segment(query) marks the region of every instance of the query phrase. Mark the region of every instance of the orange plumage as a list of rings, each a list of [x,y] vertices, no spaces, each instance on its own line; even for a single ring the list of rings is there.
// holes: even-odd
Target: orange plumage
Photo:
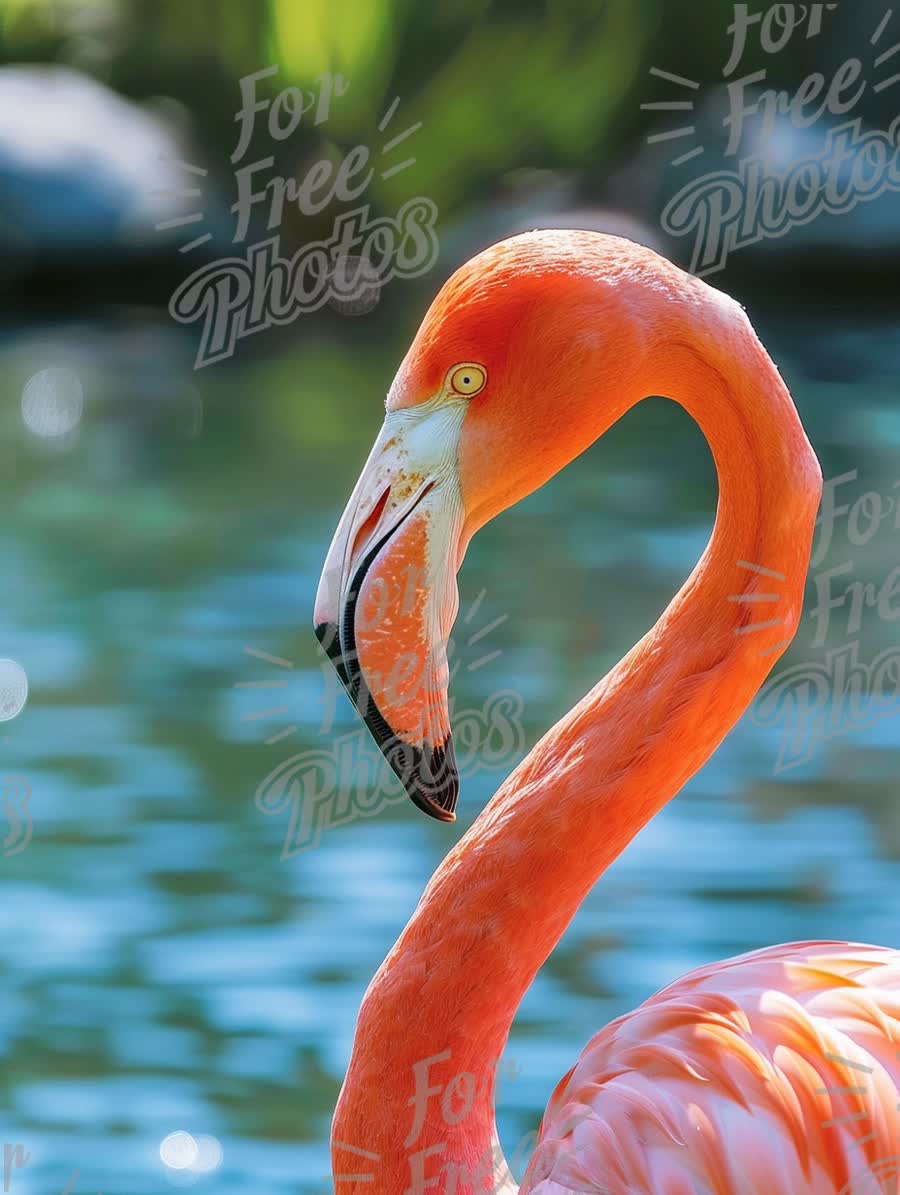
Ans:
[[[822,476],[786,387],[738,304],[642,247],[592,233],[546,231],[513,238],[480,254],[451,277],[428,313],[389,393],[385,425],[334,538],[316,604],[316,630],[376,738],[416,804],[441,820],[452,820],[457,787],[446,701],[446,640],[458,607],[454,576],[471,536],[490,518],[539,487],[646,395],[668,395],[693,416],[710,442],[721,492],[713,537],[697,566],[654,628],[535,747],[436,871],[407,927],[370,985],[360,1012],[353,1053],[335,1116],[332,1147],[336,1191],[350,1195],[516,1191],[496,1138],[492,1074],[522,997],[591,887],[640,829],[697,771],[736,722],[792,639],[799,620]],[[900,1190],[900,955],[885,949],[820,943],[779,947],[696,971],[600,1032],[553,1095],[520,1194],[551,1195],[897,1195]],[[360,623],[360,597],[382,586],[377,629]],[[458,392],[459,364],[479,367],[477,393]],[[412,587],[394,584],[400,550]]]

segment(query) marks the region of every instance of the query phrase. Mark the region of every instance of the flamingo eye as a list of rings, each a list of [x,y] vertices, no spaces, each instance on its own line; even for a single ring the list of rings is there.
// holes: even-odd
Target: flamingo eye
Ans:
[[[466,397],[470,397],[478,393],[485,385],[487,378],[486,370],[478,364],[469,363],[455,366],[449,376],[449,386],[456,393]]]

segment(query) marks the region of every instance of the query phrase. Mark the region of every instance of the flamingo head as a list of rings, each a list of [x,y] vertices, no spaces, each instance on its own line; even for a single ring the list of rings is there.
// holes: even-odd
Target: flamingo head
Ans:
[[[471,536],[492,517],[535,490],[586,447],[628,407],[624,399],[640,349],[635,322],[627,317],[628,290],[615,282],[624,255],[644,252],[615,238],[589,233],[547,231],[514,237],[477,255],[448,280],[431,306],[389,390],[385,421],[336,531],[321,578],[315,609],[316,633],[375,740],[417,807],[441,821],[453,821],[458,789],[448,706],[448,642],[458,608],[456,575]]]

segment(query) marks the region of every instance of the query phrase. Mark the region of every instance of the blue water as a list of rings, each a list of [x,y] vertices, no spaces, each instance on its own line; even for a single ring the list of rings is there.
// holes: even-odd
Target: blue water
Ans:
[[[427,878],[522,752],[596,680],[653,621],[700,554],[711,526],[716,480],[698,431],[669,403],[647,403],[543,491],[484,531],[462,571],[456,709],[468,717],[508,689],[517,695],[522,739],[464,778],[459,822],[451,828],[424,819],[391,788],[378,815],[321,830],[317,842],[288,841],[290,803],[266,815],[253,799],[274,769],[295,755],[346,741],[366,767],[353,713],[334,687],[311,632],[312,597],[329,538],[380,421],[380,403],[412,319],[385,312],[371,325],[333,317],[256,350],[259,356],[192,375],[192,346],[151,317],[67,327],[8,329],[2,344],[0,435],[6,455],[0,474],[6,517],[0,527],[0,655],[21,662],[31,685],[26,710],[0,727],[1,777],[21,776],[31,789],[32,840],[0,859],[1,1143],[22,1145],[30,1159],[12,1175],[15,1195],[71,1190],[128,1194],[181,1186],[272,1195],[328,1191],[328,1124],[351,1044],[355,1012],[368,980],[410,914]],[[596,888],[524,1002],[508,1047],[499,1112],[508,1149],[535,1127],[552,1088],[599,1026],[694,965],[773,942],[819,936],[900,943],[894,910],[900,881],[899,714],[814,742],[808,759],[776,773],[784,729],[748,715],[709,765],[630,848]],[[778,319],[761,328],[794,392],[829,478],[856,469],[860,477],[841,496],[898,493],[900,418],[891,378],[900,366],[900,321],[801,326]],[[46,443],[23,427],[20,399],[26,379],[49,365],[73,369],[85,388],[81,426],[62,443]],[[861,547],[839,525],[823,569],[850,561],[853,579],[881,586],[897,563],[900,533],[889,520]],[[159,1146],[177,1130],[217,1138],[222,1164],[202,1175],[165,1167]],[[897,624],[867,610],[857,634],[834,612],[827,648],[856,642],[865,662],[897,644]],[[783,667],[824,663],[808,617]],[[198,395],[204,416],[198,433],[191,412]]]

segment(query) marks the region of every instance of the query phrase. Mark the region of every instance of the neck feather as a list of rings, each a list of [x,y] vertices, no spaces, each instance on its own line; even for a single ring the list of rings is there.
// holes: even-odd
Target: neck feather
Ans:
[[[790,640],[799,620],[822,476],[784,384],[739,307],[703,286],[707,310],[680,318],[673,304],[657,322],[630,404],[648,394],[664,394],[681,404],[697,421],[709,442],[718,471],[720,494],[714,533],[700,562],[657,624],[595,688],[543,738],[502,787],[432,878],[412,919],[369,987],[359,1019],[353,1056],[335,1118],[333,1139],[380,1155],[371,1165],[379,1191],[484,1191],[484,1166],[506,1175],[496,1144],[492,1077],[522,997],[592,886],[638,832],[706,761],[743,713]],[[370,1169],[346,1153],[334,1148],[335,1174]],[[777,601],[745,601],[763,594],[777,595]]]

